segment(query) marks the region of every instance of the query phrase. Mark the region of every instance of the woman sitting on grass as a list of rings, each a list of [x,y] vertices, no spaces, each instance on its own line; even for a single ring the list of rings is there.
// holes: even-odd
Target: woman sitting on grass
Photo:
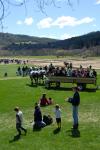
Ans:
[[[43,94],[41,99],[40,100],[40,106],[45,106],[50,105],[54,102],[52,102],[52,98],[47,99],[46,96],[46,94]]]
[[[43,94],[41,99],[40,100],[40,106],[44,106],[49,105],[48,100],[46,97],[46,94]]]

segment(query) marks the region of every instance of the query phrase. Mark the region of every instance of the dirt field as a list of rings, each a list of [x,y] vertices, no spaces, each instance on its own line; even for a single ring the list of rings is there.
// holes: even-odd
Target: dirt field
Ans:
[[[40,57],[40,58],[33,57],[33,58],[26,57],[26,58],[23,57],[19,58],[15,57],[17,58],[8,57],[5,59],[11,59],[9,60],[13,59],[17,59],[22,61],[23,62],[27,62],[27,60],[29,64],[33,66],[33,65],[40,66],[44,66],[48,65],[47,66],[51,63],[55,66],[64,66],[64,62],[71,63],[73,64],[73,67],[79,67],[81,65],[85,68],[86,68],[91,65],[94,69],[100,69],[100,57],[92,57],[88,58],[76,57],[71,57],[67,56],[69,57],[65,57],[55,58],[57,57],[53,58],[51,56],[51,60],[50,58],[48,59],[47,60],[45,55],[45,58]]]
[[[93,68],[98,69],[100,69],[100,59],[99,58],[97,59],[93,58],[87,59],[66,59],[68,58],[64,59],[66,58],[63,58],[59,59],[35,59],[29,60],[29,63],[33,65],[39,66],[43,66],[48,65],[51,63],[56,66],[64,66],[64,62],[69,62],[67,63],[71,62],[72,63],[74,67],[79,67],[81,65],[85,68],[89,66],[90,64]]]

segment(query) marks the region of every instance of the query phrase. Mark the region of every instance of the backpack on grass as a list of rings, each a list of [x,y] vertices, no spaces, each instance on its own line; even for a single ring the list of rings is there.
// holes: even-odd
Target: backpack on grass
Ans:
[[[43,118],[43,122],[44,122],[47,124],[45,125],[49,125],[53,123],[53,120],[51,116],[49,115],[44,115]]]

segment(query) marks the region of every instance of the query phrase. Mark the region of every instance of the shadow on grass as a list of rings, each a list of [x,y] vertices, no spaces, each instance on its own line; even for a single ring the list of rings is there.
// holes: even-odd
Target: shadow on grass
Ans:
[[[53,132],[53,134],[57,134],[62,130],[60,128],[56,128]]]
[[[80,131],[77,129],[74,129],[66,131],[69,133],[68,135],[74,138],[79,138],[80,136]]]
[[[9,143],[12,143],[18,141],[21,137],[19,135],[15,135],[12,140],[9,140]]]
[[[42,84],[35,84],[35,82],[32,86],[32,84],[26,84],[26,86],[33,87],[44,86],[44,84],[40,83]]]
[[[96,92],[97,89],[95,88],[86,88],[86,89],[81,92]]]
[[[51,87],[46,89],[50,90],[63,91],[72,91],[72,87],[58,87],[60,88],[55,87]],[[86,88],[86,89],[79,91],[82,92],[97,92],[95,91],[99,89],[95,88]],[[41,83],[40,85],[40,83],[36,85],[35,82],[33,85],[29,84],[26,84],[26,86],[32,87],[36,87],[40,86],[44,88],[45,88],[45,85]]]
[[[72,88],[60,87],[61,88],[51,87],[47,89],[51,90],[62,91],[72,91]]]
[[[51,87],[49,88],[48,89],[48,90],[52,90],[61,91],[72,91],[72,87],[69,88],[65,87],[55,88],[57,87]],[[86,88],[85,90],[79,91],[82,92],[96,92],[97,89],[95,88]]]
[[[33,87],[37,87],[37,85],[35,84],[31,85],[33,84],[26,84],[26,86]]]
[[[33,128],[33,132],[38,132],[42,130],[42,128]]]

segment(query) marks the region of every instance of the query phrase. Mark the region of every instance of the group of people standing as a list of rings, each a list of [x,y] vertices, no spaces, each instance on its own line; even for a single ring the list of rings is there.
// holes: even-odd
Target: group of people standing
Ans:
[[[36,129],[40,129],[46,126],[47,125],[51,124],[53,121],[52,117],[49,114],[48,116],[46,115],[42,116],[41,107],[41,99],[46,99],[46,103],[47,102],[46,95],[47,94],[43,94],[42,98],[40,99],[40,103],[35,103],[34,115],[34,119],[33,130]],[[77,86],[76,88],[75,86],[73,89],[74,95],[73,93],[73,97],[69,98],[66,99],[66,101],[72,104],[72,111],[73,121],[73,125],[72,129],[77,130],[78,130],[79,125],[78,118],[78,107],[80,103],[80,96],[78,90]],[[15,107],[14,110],[16,113],[16,128],[18,132],[18,135],[20,138],[21,134],[21,130],[24,131],[24,132],[26,136],[27,131],[28,130],[24,128],[22,124],[23,120],[23,114],[21,110],[20,111],[19,107]],[[57,105],[56,103],[54,111],[56,123],[57,123],[57,129],[59,129],[60,131],[61,127],[61,109],[58,103]],[[47,105],[43,105],[46,106],[48,105],[48,102]],[[51,102],[51,99],[50,100]]]
[[[26,66],[20,67],[20,65],[17,69],[16,74],[18,76],[23,76],[23,77],[28,75],[29,74],[29,70],[28,66]]]

